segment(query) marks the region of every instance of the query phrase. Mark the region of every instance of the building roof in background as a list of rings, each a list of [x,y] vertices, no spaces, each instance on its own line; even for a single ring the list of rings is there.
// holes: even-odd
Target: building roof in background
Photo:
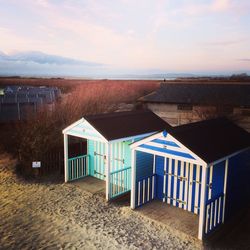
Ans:
[[[158,131],[167,130],[171,128],[171,126],[159,117],[152,112],[148,110],[141,110],[139,111],[133,111],[119,112],[103,114],[87,116],[84,117],[92,126],[108,140],[112,140],[140,135]]]
[[[182,125],[177,127],[173,127],[169,132],[178,140],[184,145],[196,154],[201,158],[208,163],[211,163],[222,158],[232,154],[236,152],[250,147],[250,134],[246,131],[236,125],[225,118],[219,118]]]
[[[164,103],[175,104],[173,103],[182,104],[218,105],[226,105],[243,106],[250,107],[250,83],[233,83],[235,84],[210,83],[162,83],[159,89],[154,92],[139,99],[139,100],[145,102]]]

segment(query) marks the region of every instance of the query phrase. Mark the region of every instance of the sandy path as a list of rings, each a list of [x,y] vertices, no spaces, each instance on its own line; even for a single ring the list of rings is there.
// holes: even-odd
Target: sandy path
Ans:
[[[198,241],[172,231],[164,226],[149,220],[144,219],[139,214],[132,211],[127,207],[123,207],[113,204],[107,204],[101,196],[93,195],[68,184],[54,183],[33,183],[18,179],[12,171],[15,161],[10,159],[7,155],[0,155],[0,242],[1,249],[198,249],[201,247]]]

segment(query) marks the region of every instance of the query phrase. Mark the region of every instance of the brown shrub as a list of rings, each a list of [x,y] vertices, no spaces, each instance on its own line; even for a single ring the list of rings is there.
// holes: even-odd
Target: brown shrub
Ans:
[[[17,129],[17,134],[16,138],[18,147],[18,154],[23,167],[30,171],[31,169],[31,162],[36,161],[43,158],[44,155],[59,148],[62,148],[63,144],[62,130],[67,126],[79,119],[85,115],[115,111],[120,103],[133,103],[141,96],[151,92],[156,89],[159,85],[157,82],[147,82],[143,83],[140,81],[91,81],[75,87],[74,91],[62,98],[60,102],[56,103],[52,111],[48,111],[48,109],[44,108],[39,112],[37,116],[32,118],[25,122],[20,123]]]

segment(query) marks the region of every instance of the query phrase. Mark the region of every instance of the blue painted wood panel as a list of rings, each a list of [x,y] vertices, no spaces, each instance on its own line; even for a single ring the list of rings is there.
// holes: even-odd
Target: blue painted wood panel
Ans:
[[[228,171],[227,190],[226,199],[225,220],[229,219],[229,218],[234,216],[237,212],[244,208],[249,203],[250,191],[250,183],[249,179],[250,173],[250,150],[249,150],[230,158],[229,162]]]
[[[156,175],[156,197],[161,200],[163,199],[163,187],[164,171],[164,157],[158,156],[157,155],[155,159]]]
[[[213,172],[212,189],[212,196],[211,198],[215,197],[221,193],[223,193],[224,189],[224,185],[225,171],[225,161],[223,161],[213,166]]]
[[[140,179],[144,177],[151,176],[153,173],[153,155],[151,154],[146,153],[142,152],[136,151],[136,180]]]

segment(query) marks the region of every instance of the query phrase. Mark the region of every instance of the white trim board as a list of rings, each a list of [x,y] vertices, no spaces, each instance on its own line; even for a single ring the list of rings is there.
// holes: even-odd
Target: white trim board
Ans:
[[[134,140],[141,137],[145,138],[143,137],[147,137],[151,135],[153,135],[151,134],[155,132],[149,132],[151,133],[142,134],[128,137],[120,138],[108,141],[112,143],[116,142],[125,141]]]
[[[63,130],[62,133],[65,134],[70,135],[81,138],[94,140],[97,141],[101,141],[107,143],[108,141],[100,132],[85,119],[83,118],[80,119]],[[96,136],[93,136],[84,134],[84,132],[82,133],[82,137],[80,131],[83,131],[84,127],[84,125],[85,125],[88,132],[92,130],[95,135],[96,133]],[[78,132],[80,133],[75,133]],[[78,127],[79,125],[79,129]]]
[[[64,129],[63,129],[62,133],[64,134],[68,133],[66,132],[68,131],[72,128],[76,126],[84,121],[84,118],[81,118],[81,119],[73,123]]]

